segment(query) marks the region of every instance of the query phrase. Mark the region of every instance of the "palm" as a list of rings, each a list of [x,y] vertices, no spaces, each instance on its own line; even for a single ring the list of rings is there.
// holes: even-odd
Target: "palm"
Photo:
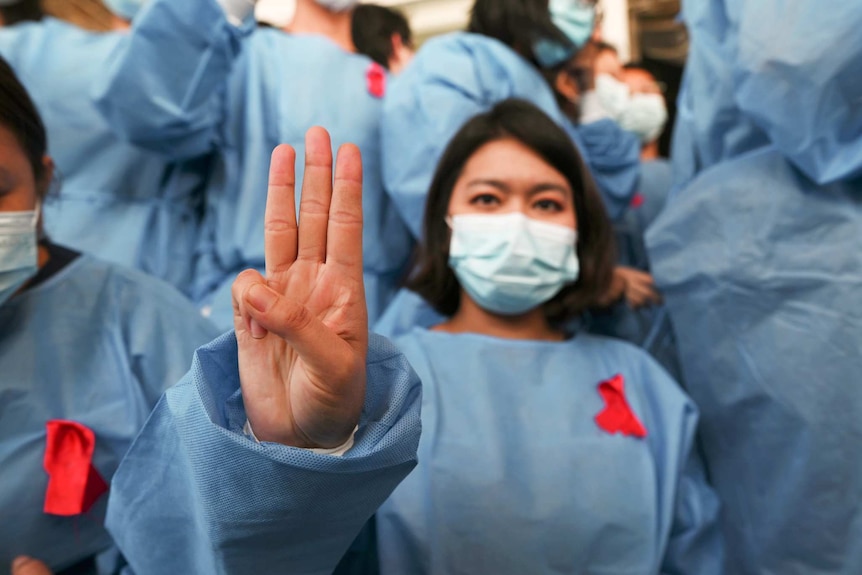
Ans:
[[[294,152],[288,147],[280,147],[273,155],[266,218],[266,278],[253,271],[243,272],[234,284],[235,325],[239,349],[240,378],[247,414],[258,438],[303,447],[330,447],[342,443],[358,421],[364,397],[367,344],[367,317],[362,279],[361,164],[357,149],[348,146],[339,154],[334,190],[332,184],[331,148],[328,137],[322,129],[312,129],[307,136],[305,173],[298,227],[296,223],[294,196]],[[259,296],[268,294],[276,301],[262,301]]]

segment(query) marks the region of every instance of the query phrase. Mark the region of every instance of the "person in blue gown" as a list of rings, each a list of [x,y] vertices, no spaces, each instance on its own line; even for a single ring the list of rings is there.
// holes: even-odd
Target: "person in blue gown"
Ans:
[[[195,349],[218,333],[179,292],[153,278],[58,246],[40,234],[39,203],[51,180],[52,162],[46,154],[46,133],[35,107],[7,64],[0,58],[0,453],[0,516],[0,573],[152,574],[171,573],[329,573],[364,522],[414,465],[419,432],[419,383],[403,356],[382,338],[368,335],[362,286],[361,249],[361,162],[356,147],[346,146],[339,155],[334,190],[331,171],[312,167],[332,164],[330,139],[322,129],[308,133],[306,193],[299,213],[310,214],[310,206],[331,205],[333,217],[305,217],[297,235],[293,189],[295,151],[286,146],[275,150],[268,217],[291,226],[268,226],[267,278],[252,271],[241,274],[234,285],[235,329],[199,349],[186,376]]]
[[[43,470],[47,421],[70,420],[83,424],[95,434],[94,467],[105,481],[109,480],[164,389],[178,380],[188,369],[193,351],[219,334],[180,293],[156,279],[66,248],[43,236],[39,243],[39,207],[52,180],[53,162],[46,157],[46,135],[35,110],[6,63],[0,59],[0,135],[2,139],[0,205],[0,395],[3,405],[0,420],[0,465],[1,469],[0,514],[10,520],[0,522],[0,572],[5,573],[15,555],[34,554],[58,570],[92,559],[113,545],[103,525],[107,497],[100,497],[92,507],[64,516],[42,512],[50,477]]]
[[[174,162],[164,156],[123,141],[96,109],[93,86],[105,75],[110,57],[128,41],[127,22],[138,2],[112,2],[111,6],[119,10],[114,31],[95,33],[49,16],[39,21],[0,28],[0,53],[12,66],[32,95],[48,129],[57,177],[62,183],[62,192],[48,194],[43,205],[45,226],[55,241],[95,255],[107,261],[133,267],[164,280],[186,293],[190,289],[203,203],[203,187],[208,163],[207,157],[191,158],[187,161]]]
[[[607,299],[611,304],[590,314],[588,325],[591,332],[623,339],[645,349],[665,367],[678,381],[682,381],[675,344],[675,335],[652,278],[644,240],[645,231],[663,207],[670,188],[670,163],[658,158],[657,139],[663,130],[667,115],[664,100],[654,78],[647,71],[623,66],[616,49],[609,44],[592,41],[555,72],[554,85],[560,107],[571,120],[591,123],[613,121],[624,129],[637,135],[642,144],[640,170],[637,192],[630,205],[614,223],[618,260],[611,291]]]
[[[718,527],[718,500],[707,483],[695,448],[698,409],[666,372],[644,352],[624,342],[565,330],[563,326],[604,294],[613,264],[611,229],[585,165],[561,129],[529,103],[508,100],[465,125],[445,150],[429,192],[423,241],[408,285],[414,297],[423,297],[428,312],[419,323],[391,332],[424,383],[419,465],[382,506],[376,517],[381,573],[532,573],[721,574],[723,553]]]
[[[683,15],[691,34],[691,52],[685,73],[673,148],[675,189],[647,235],[650,260],[679,338],[680,357],[690,393],[702,411],[703,450],[712,480],[724,504],[722,525],[728,544],[728,574],[848,575],[862,572],[862,408],[858,384],[862,362],[862,124],[858,103],[862,100],[862,7],[857,3],[785,2],[739,2],[699,0],[684,2]]]
[[[213,151],[218,155],[211,170],[193,297],[217,325],[228,328],[232,321],[230,288],[235,274],[247,267],[264,270],[263,226],[268,153],[279,143],[290,143],[301,153],[305,131],[314,124],[328,127],[336,144],[355,142],[362,150],[364,161],[364,259],[367,303],[372,320],[381,313],[397,287],[412,246],[408,232],[383,191],[380,171],[379,118],[387,80],[386,71],[366,57],[352,52],[350,32],[350,2],[299,0],[293,21],[287,29],[255,28],[246,19],[252,3],[209,0],[155,0],[136,18],[131,40],[118,51],[106,80],[100,88],[100,105],[108,120],[134,142],[177,160]]]
[[[583,126],[572,125],[559,108],[553,90],[544,75],[569,59],[576,50],[585,45],[593,30],[596,9],[590,0],[491,0],[476,0],[468,30],[431,39],[423,45],[410,65],[393,83],[385,99],[382,132],[384,184],[415,237],[420,237],[427,191],[436,165],[448,141],[467,120],[507,98],[521,98],[532,102],[567,130],[583,154],[598,184],[607,209],[613,219],[619,218],[628,206],[635,191],[639,170],[639,145],[637,139],[609,120]]]

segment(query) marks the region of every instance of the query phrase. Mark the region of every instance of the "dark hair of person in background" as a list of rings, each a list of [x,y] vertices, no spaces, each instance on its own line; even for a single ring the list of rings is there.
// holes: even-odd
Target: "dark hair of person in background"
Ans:
[[[683,71],[683,66],[674,62],[645,58],[639,62],[626,63],[623,68],[638,68],[648,71],[664,88],[663,93],[668,113],[668,119],[666,127],[659,139],[658,144],[660,156],[666,158],[670,157],[671,143],[677,112],[676,104],[680,88]]]
[[[412,47],[413,43],[412,33],[406,17],[398,11],[381,6],[370,4],[360,4],[354,10],[352,20],[352,39],[358,52],[367,56],[385,68],[389,69],[389,63],[394,54],[392,39],[393,35],[397,34],[405,46]]]
[[[39,0],[22,0],[9,6],[0,6],[0,24],[8,26],[27,21],[37,21],[41,20],[44,14]]]
[[[47,132],[36,107],[23,86],[6,60],[0,57],[0,125],[12,132],[24,151],[32,169],[37,182],[43,182],[46,170],[43,159],[47,152]],[[47,186],[38,186],[42,193],[47,192]]]
[[[580,268],[578,280],[565,288],[544,306],[545,315],[552,324],[559,325],[596,305],[609,288],[616,257],[611,226],[595,184],[583,160],[568,136],[554,121],[529,102],[512,99],[503,101],[486,113],[476,116],[465,124],[449,143],[438,165],[429,190],[424,223],[424,242],[418,246],[415,262],[406,286],[420,295],[440,313],[451,317],[460,306],[461,288],[449,264],[450,230],[446,220],[453,191],[465,165],[477,150],[491,142],[512,138],[529,148],[565,177],[571,187],[578,225],[576,247]]]
[[[539,67],[533,48],[535,42],[542,39],[557,42],[566,47],[572,47],[572,43],[552,22],[549,10],[548,0],[476,0],[472,9],[467,31],[497,39]]]

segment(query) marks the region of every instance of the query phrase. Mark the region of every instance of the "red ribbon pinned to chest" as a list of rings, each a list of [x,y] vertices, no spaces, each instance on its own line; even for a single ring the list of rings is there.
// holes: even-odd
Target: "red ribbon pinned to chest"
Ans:
[[[377,98],[383,98],[385,94],[387,74],[385,69],[375,62],[372,62],[366,71],[366,77],[367,89],[370,94]]]
[[[595,418],[596,423],[605,431],[612,434],[620,433],[631,436],[642,438],[647,437],[647,430],[633,412],[626,399],[624,392],[624,378],[620,373],[598,385],[598,390],[605,402],[605,407]]]
[[[51,420],[46,423],[47,440],[43,466],[49,477],[44,504],[44,513],[62,516],[73,516],[88,512],[98,499],[108,491],[108,485],[91,463],[95,449],[95,434],[91,429],[77,422],[58,420]]]

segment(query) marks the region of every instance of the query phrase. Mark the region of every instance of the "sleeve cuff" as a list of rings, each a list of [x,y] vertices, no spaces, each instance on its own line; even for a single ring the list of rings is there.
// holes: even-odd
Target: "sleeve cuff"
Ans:
[[[228,21],[235,26],[241,26],[246,19],[250,16],[254,9],[255,4],[257,0],[215,0],[221,5],[225,12]]]
[[[333,448],[316,448],[308,449],[308,451],[323,455],[328,455],[340,457],[342,456],[353,447],[356,431],[358,430],[358,426],[353,431],[345,443],[340,446]],[[259,444],[260,442],[254,434],[250,421],[246,420],[243,430],[244,435],[245,435]]]

